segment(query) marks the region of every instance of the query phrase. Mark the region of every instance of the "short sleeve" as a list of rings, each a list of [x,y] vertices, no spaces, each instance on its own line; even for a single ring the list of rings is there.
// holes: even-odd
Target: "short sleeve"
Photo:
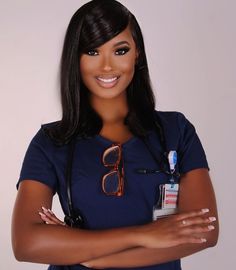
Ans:
[[[33,138],[30,143],[26,152],[23,162],[21,170],[19,179],[17,185],[16,185],[18,190],[20,182],[24,180],[35,180],[47,185],[52,189],[54,194],[56,192],[57,184],[57,178],[55,170],[53,165],[52,158],[52,143],[46,136],[41,128]]]
[[[179,169],[180,173],[185,173],[194,169],[201,168],[207,168],[209,171],[209,168],[204,149],[194,127],[192,123],[191,123],[187,120],[183,114],[179,113],[178,118],[178,123],[180,131],[180,135],[179,154]]]

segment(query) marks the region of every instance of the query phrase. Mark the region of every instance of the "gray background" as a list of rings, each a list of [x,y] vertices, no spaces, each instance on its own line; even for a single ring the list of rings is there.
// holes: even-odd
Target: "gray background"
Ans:
[[[236,54],[236,36],[235,19],[236,1],[224,0],[147,0],[123,0],[122,2],[135,14],[142,28],[145,40],[151,76],[157,99],[157,108],[161,110],[175,110],[183,112],[194,124],[205,148],[211,170],[211,175],[216,192],[220,219],[221,231],[218,246],[212,249],[205,250],[183,260],[183,269],[197,270],[202,269],[233,269],[235,242],[235,230],[236,224],[234,212],[235,177],[234,173],[235,163],[235,136],[236,128],[235,124]],[[0,238],[0,269],[17,269],[21,270],[46,269],[45,265],[41,265],[17,262],[12,254],[10,238],[11,215],[16,193],[15,185],[18,178],[24,154],[31,139],[42,123],[54,121],[60,118],[60,110],[58,88],[58,67],[64,34],[72,14],[86,1],[47,0],[35,1],[0,0],[0,121],[1,125],[0,156],[1,171],[0,212],[1,223]],[[55,213],[62,215],[57,200],[55,200]]]

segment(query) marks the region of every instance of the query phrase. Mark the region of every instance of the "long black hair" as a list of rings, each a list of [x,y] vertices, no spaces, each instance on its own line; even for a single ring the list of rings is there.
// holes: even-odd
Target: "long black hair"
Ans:
[[[78,9],[72,17],[66,32],[61,60],[60,73],[61,100],[62,108],[62,119],[52,125],[46,126],[44,129],[48,136],[53,139],[56,143],[62,145],[68,143],[74,136],[87,137],[91,137],[99,133],[103,125],[102,120],[92,107],[89,101],[88,90],[81,80],[79,64],[81,54],[91,49],[97,48],[117,35],[129,26],[133,38],[138,52],[138,58],[135,67],[134,76],[127,89],[127,100],[129,110],[124,122],[132,133],[137,136],[145,136],[148,130],[153,129],[154,121],[155,99],[151,86],[144,44],[141,29],[134,15],[125,7],[117,1],[113,0],[92,0]]]

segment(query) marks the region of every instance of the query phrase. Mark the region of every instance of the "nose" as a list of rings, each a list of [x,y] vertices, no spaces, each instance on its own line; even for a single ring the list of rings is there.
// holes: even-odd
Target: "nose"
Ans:
[[[102,70],[107,72],[112,70],[113,69],[112,66],[113,66],[112,61],[112,57],[109,55],[103,55],[101,62],[101,66]]]

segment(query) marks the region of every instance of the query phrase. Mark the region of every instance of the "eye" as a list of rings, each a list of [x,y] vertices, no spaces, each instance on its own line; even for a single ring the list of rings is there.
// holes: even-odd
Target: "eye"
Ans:
[[[94,56],[98,55],[98,52],[94,49],[90,49],[92,50],[89,50],[85,53],[90,56]]]
[[[124,48],[120,48],[116,50],[115,54],[118,55],[123,55],[127,53],[130,49],[131,48],[125,47]]]

